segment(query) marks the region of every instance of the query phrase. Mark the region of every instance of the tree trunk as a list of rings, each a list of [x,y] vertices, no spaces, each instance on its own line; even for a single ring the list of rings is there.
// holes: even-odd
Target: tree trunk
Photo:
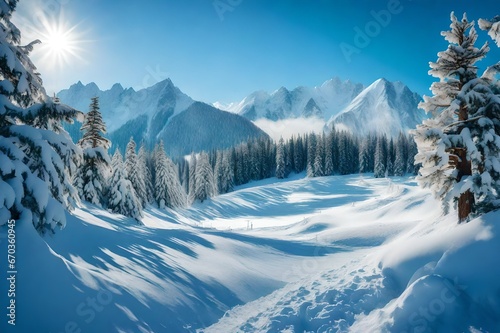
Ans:
[[[471,212],[474,205],[474,197],[473,193],[468,190],[461,194],[458,200],[458,211],[459,223],[466,221]],[[471,161],[467,161],[467,152],[465,148],[455,148],[454,151],[458,157],[458,160],[456,165],[457,171],[458,169],[457,181],[461,180],[463,176],[468,176],[472,175],[471,165]]]
[[[472,209],[474,202],[474,197],[473,193],[468,190],[467,191],[461,194],[458,200],[458,211],[459,223],[465,222],[472,211]]]

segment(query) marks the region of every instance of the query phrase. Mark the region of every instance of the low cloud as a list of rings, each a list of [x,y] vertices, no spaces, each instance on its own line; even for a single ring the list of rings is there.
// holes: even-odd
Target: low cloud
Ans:
[[[254,121],[254,124],[260,128],[270,136],[273,140],[277,141],[282,137],[286,140],[295,135],[301,134],[301,135],[310,133],[312,132],[317,133],[321,133],[323,130],[325,125],[325,121],[321,119],[315,118],[296,118],[294,119],[289,119],[274,121],[266,119],[261,119]]]

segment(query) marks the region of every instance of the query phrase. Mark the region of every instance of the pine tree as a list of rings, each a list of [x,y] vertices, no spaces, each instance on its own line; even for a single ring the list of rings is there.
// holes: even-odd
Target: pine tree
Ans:
[[[127,144],[125,156],[125,167],[128,178],[132,184],[134,188],[137,197],[141,203],[142,207],[146,206],[148,201],[145,182],[143,178],[143,174],[138,159],[136,152],[136,144],[132,136]]]
[[[289,178],[288,177],[293,170],[293,152],[292,148],[288,141],[288,143],[284,145],[285,157],[285,178]],[[264,178],[266,178],[265,175]]]
[[[215,195],[214,180],[213,172],[209,162],[209,158],[207,153],[203,152],[199,156],[199,160],[197,161],[195,179],[196,184],[195,195],[195,200],[199,200],[202,202],[209,198],[213,197]]]
[[[235,165],[236,163],[235,172],[235,184],[238,185],[244,184],[245,163],[242,150],[242,146],[240,145],[236,151],[236,158]]]
[[[386,149],[387,151],[386,145],[387,145],[385,136],[378,136],[376,145],[375,154],[374,177],[377,178],[381,178],[385,177],[386,173],[386,168],[387,156]]]
[[[314,169],[314,165],[316,154],[316,149],[317,143],[316,136],[314,133],[310,133],[308,137],[307,148],[307,165],[306,170],[308,178],[309,177],[314,177],[315,175]]]
[[[489,20],[485,19],[479,19],[478,24],[479,22],[479,27],[483,30],[489,31],[488,32],[489,36],[494,40],[498,47],[500,47],[500,16],[496,15],[493,19]]]
[[[371,140],[369,135],[362,140],[361,146],[359,150],[359,172],[361,173],[365,173],[369,172],[370,169],[369,164],[369,158],[370,160],[369,153],[370,153],[369,148],[370,140]]]
[[[334,173],[340,173],[339,170],[340,151],[339,153],[340,146],[339,141],[339,132],[336,131],[334,127],[333,126],[331,134],[333,143],[332,144],[333,149],[332,152],[333,167]]]
[[[407,152],[407,173],[409,173],[413,175],[417,175],[419,171],[421,164],[415,162],[415,158],[418,152],[417,146],[415,141],[412,137],[410,140],[407,140],[408,144]]]
[[[138,156],[138,162],[139,172],[141,173],[141,177],[144,181],[145,188],[146,194],[146,203],[154,203],[154,189],[152,181],[153,179],[151,169],[150,169],[148,153],[143,143],[139,149]]]
[[[110,181],[108,199],[108,209],[115,213],[121,214],[135,219],[140,222],[142,216],[142,210],[140,202],[136,195],[132,184],[128,178],[124,165],[122,156],[118,148],[112,158],[112,166],[113,172]]]
[[[394,165],[395,153],[394,142],[392,138],[391,138],[388,145],[387,155],[386,172],[387,176],[394,176]]]
[[[217,151],[216,154],[216,160],[214,168],[214,178],[216,194],[223,194],[222,190],[223,184],[223,179],[222,158],[222,151]]]
[[[314,171],[314,176],[316,177],[320,177],[324,176],[324,159],[325,155],[324,146],[324,136],[318,135],[317,140],[316,150],[315,154],[315,158],[313,167]]]
[[[221,179],[219,184],[221,193],[227,193],[233,190],[234,184],[234,173],[231,161],[231,151],[225,151],[222,153],[221,170]]]
[[[195,201],[196,180],[195,176],[196,174],[197,160],[196,155],[192,152],[189,161],[189,190],[188,195],[189,203],[191,203]]]
[[[294,160],[295,170],[293,170],[297,173],[304,171],[304,153],[302,137],[299,135],[296,140],[295,144],[294,145],[295,152],[294,153]]]
[[[11,17],[17,6],[17,0],[0,3],[0,25],[2,33],[0,37],[0,69],[2,80],[0,91],[2,98],[0,110],[0,160],[2,160],[0,174],[0,226],[10,219],[31,223],[42,234],[48,231],[53,232],[59,227],[63,227],[66,222],[65,208],[70,210],[78,201],[78,193],[72,185],[71,179],[81,158],[81,151],[71,140],[68,134],[63,130],[62,122],[72,122],[75,117],[83,120],[81,113],[48,97],[42,85],[42,81],[33,64],[29,58],[29,54],[38,40],[21,47],[21,33],[11,21]]]
[[[106,127],[99,109],[99,101],[97,97],[91,98],[90,110],[85,116],[81,129],[84,133],[82,139],[79,140],[78,144],[81,148],[83,152],[83,163],[79,166],[74,182],[79,194],[80,198],[91,203],[102,207],[105,202],[106,181],[111,170],[111,161],[107,151],[110,146],[110,141],[103,136],[106,132]]]
[[[325,176],[329,176],[334,174],[333,150],[334,140],[334,133],[332,130],[328,135],[325,140],[325,161],[324,172]]]
[[[473,22],[469,22],[466,15],[459,21],[452,12],[450,30],[441,33],[450,44],[447,50],[439,53],[437,62],[430,63],[431,69],[428,73],[440,80],[431,85],[432,97],[424,96],[424,101],[419,105],[427,112],[432,113],[432,117],[416,128],[415,137],[418,147],[417,162],[422,164],[420,174],[417,178],[421,186],[430,188],[441,201],[446,213],[450,202],[453,198],[457,204],[459,222],[467,220],[476,207],[476,200],[494,202],[489,194],[489,199],[485,199],[481,189],[488,187],[482,185],[483,181],[491,186],[491,174],[485,175],[480,165],[489,158],[489,152],[484,151],[485,155],[480,152],[486,146],[494,148],[496,139],[490,136],[495,133],[491,116],[496,116],[496,103],[487,85],[477,75],[476,63],[485,57],[489,50],[487,42],[480,48],[474,47],[478,37]],[[479,144],[473,140],[480,140]]]
[[[285,162],[285,154],[284,141],[282,137],[281,137],[279,141],[277,146],[276,159],[276,170],[275,174],[278,179],[282,179],[285,178],[286,171],[285,170],[286,167]]]
[[[234,187],[234,169],[232,165],[234,164],[234,161],[232,157],[233,156],[231,152],[225,152],[223,156],[223,173],[225,177],[225,180],[223,188],[224,192],[227,193],[233,191]]]
[[[370,172],[374,172],[375,166],[375,155],[377,142],[378,138],[377,135],[370,135],[369,152],[368,157],[369,155],[369,164],[368,162]]]
[[[337,146],[338,144],[338,170],[341,175],[346,175],[352,172],[351,154],[350,151],[351,147],[349,141],[348,134],[345,132],[340,132],[338,135]]]
[[[287,170],[287,177],[291,172],[295,172],[296,168],[295,163],[295,155],[294,157],[295,151],[295,144],[293,136],[287,141],[286,147],[287,155],[286,165],[287,164],[288,165]]]
[[[397,140],[395,148],[394,176],[403,176],[406,172],[406,159],[407,161],[406,153],[407,141],[405,135],[402,133],[400,133]]]
[[[170,208],[185,207],[187,200],[186,194],[180,182],[178,173],[178,169],[170,159],[166,155],[164,146],[162,141],[155,147],[154,154],[155,180],[155,199],[160,209]],[[207,163],[209,163],[208,158],[207,154]]]
[[[250,143],[246,144],[242,144],[241,147],[241,169],[242,173],[241,178],[242,184],[245,184],[249,182],[251,178],[251,174],[252,162],[251,155],[249,149],[249,145]]]

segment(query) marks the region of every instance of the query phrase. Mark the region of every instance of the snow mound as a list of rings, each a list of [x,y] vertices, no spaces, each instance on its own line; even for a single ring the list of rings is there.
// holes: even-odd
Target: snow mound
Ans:
[[[500,250],[499,212],[495,212],[459,226],[453,216],[442,217],[435,201],[418,188],[398,182],[388,182],[386,186],[375,186],[372,180],[358,180],[355,185],[364,186],[369,183],[376,194],[377,205],[371,206],[368,200],[358,204],[357,212],[350,215],[352,224],[358,224],[357,232],[344,227],[332,232],[328,237],[329,242],[353,245],[361,233],[358,220],[363,211],[369,212],[369,225],[364,226],[363,239],[370,248],[366,251],[359,249],[352,252],[353,260],[341,266],[332,261],[333,268],[318,274],[312,274],[299,281],[293,282],[267,296],[231,310],[215,324],[199,332],[451,332],[500,332],[500,270],[495,253]],[[369,236],[378,225],[377,218],[394,236],[385,235],[380,243]]]

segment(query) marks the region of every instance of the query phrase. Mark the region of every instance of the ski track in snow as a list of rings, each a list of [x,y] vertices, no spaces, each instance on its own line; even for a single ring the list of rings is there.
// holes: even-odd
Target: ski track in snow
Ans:
[[[151,207],[145,210],[144,226],[92,206],[86,206],[69,215],[66,229],[51,237],[40,238],[31,225],[18,225],[18,263],[17,324],[14,330],[3,320],[0,324],[0,332],[322,332],[453,332],[484,329],[493,332],[499,327],[500,303],[495,293],[500,291],[500,270],[494,259],[481,254],[500,250],[496,212],[459,227],[451,216],[443,217],[438,204],[427,191],[419,188],[411,178],[378,179],[358,176],[339,176],[305,179],[301,173],[286,180],[269,179],[241,186],[235,191],[178,211],[163,211]],[[0,282],[1,291],[9,289],[5,280]],[[421,313],[430,303],[430,316]],[[0,246],[5,247],[5,240],[0,238]],[[447,297],[444,301],[436,296],[441,294]],[[478,275],[470,274],[469,265]]]

